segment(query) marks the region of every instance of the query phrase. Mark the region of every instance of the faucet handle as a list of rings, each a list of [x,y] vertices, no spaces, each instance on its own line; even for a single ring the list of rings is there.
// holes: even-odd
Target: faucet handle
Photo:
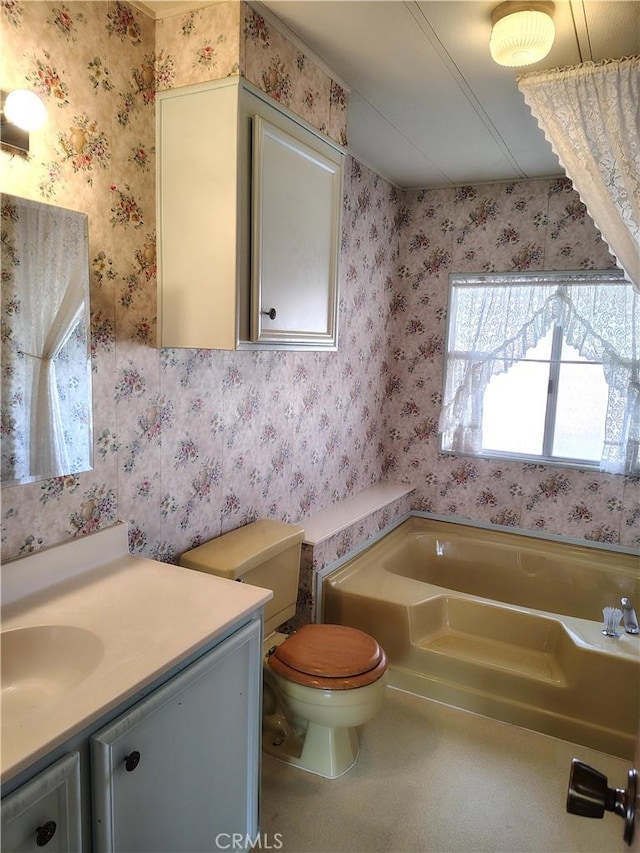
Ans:
[[[623,623],[625,631],[629,634],[635,635],[640,633],[637,616],[629,597],[621,597],[621,604],[623,611]]]

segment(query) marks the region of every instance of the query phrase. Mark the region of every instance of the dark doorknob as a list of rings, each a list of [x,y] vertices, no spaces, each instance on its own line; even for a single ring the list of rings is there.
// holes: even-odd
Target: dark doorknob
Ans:
[[[607,777],[592,767],[574,758],[571,767],[566,807],[567,812],[588,818],[603,818],[605,811],[615,812],[625,820],[624,839],[629,846],[632,842],[634,827],[637,786],[637,769],[631,769],[628,774],[628,789],[609,788]]]
[[[41,847],[46,846],[53,838],[56,833],[57,828],[56,821],[50,820],[37,828],[36,837],[36,846]]]
[[[141,756],[139,751],[135,750],[126,756],[124,760],[126,772],[131,772],[136,769],[140,761]]]

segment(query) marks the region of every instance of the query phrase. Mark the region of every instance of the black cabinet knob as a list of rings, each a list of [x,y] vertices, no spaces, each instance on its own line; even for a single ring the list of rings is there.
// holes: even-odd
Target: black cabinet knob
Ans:
[[[266,311],[267,310],[260,312],[264,315],[268,316],[271,320],[275,320],[277,315],[277,312],[275,308],[271,308],[270,310]]]
[[[131,772],[136,769],[140,761],[141,756],[139,751],[135,750],[125,757],[124,762],[126,771]]]
[[[41,847],[45,846],[51,841],[55,834],[57,829],[56,821],[50,820],[37,828],[36,837],[36,846]]]

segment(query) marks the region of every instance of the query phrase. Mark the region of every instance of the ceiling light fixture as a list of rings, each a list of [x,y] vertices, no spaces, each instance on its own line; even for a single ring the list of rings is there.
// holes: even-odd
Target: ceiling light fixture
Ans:
[[[550,2],[513,2],[509,0],[495,8],[492,14],[492,30],[490,40],[490,53],[495,62],[501,65],[513,67],[533,64],[547,56],[553,44],[555,36],[555,28],[553,20],[554,4]]]
[[[46,109],[44,103],[36,93],[30,90],[22,89],[17,89],[10,92],[2,92],[2,108],[0,134],[0,140],[3,146],[8,146],[28,154],[29,148],[29,133],[40,128],[46,120]]]

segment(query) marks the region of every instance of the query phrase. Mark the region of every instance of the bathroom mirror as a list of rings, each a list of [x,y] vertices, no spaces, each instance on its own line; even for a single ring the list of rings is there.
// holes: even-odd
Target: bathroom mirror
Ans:
[[[92,415],[89,319],[89,271],[87,215],[3,193],[1,197],[2,340],[1,427],[1,479],[3,487],[86,471],[92,467]]]

